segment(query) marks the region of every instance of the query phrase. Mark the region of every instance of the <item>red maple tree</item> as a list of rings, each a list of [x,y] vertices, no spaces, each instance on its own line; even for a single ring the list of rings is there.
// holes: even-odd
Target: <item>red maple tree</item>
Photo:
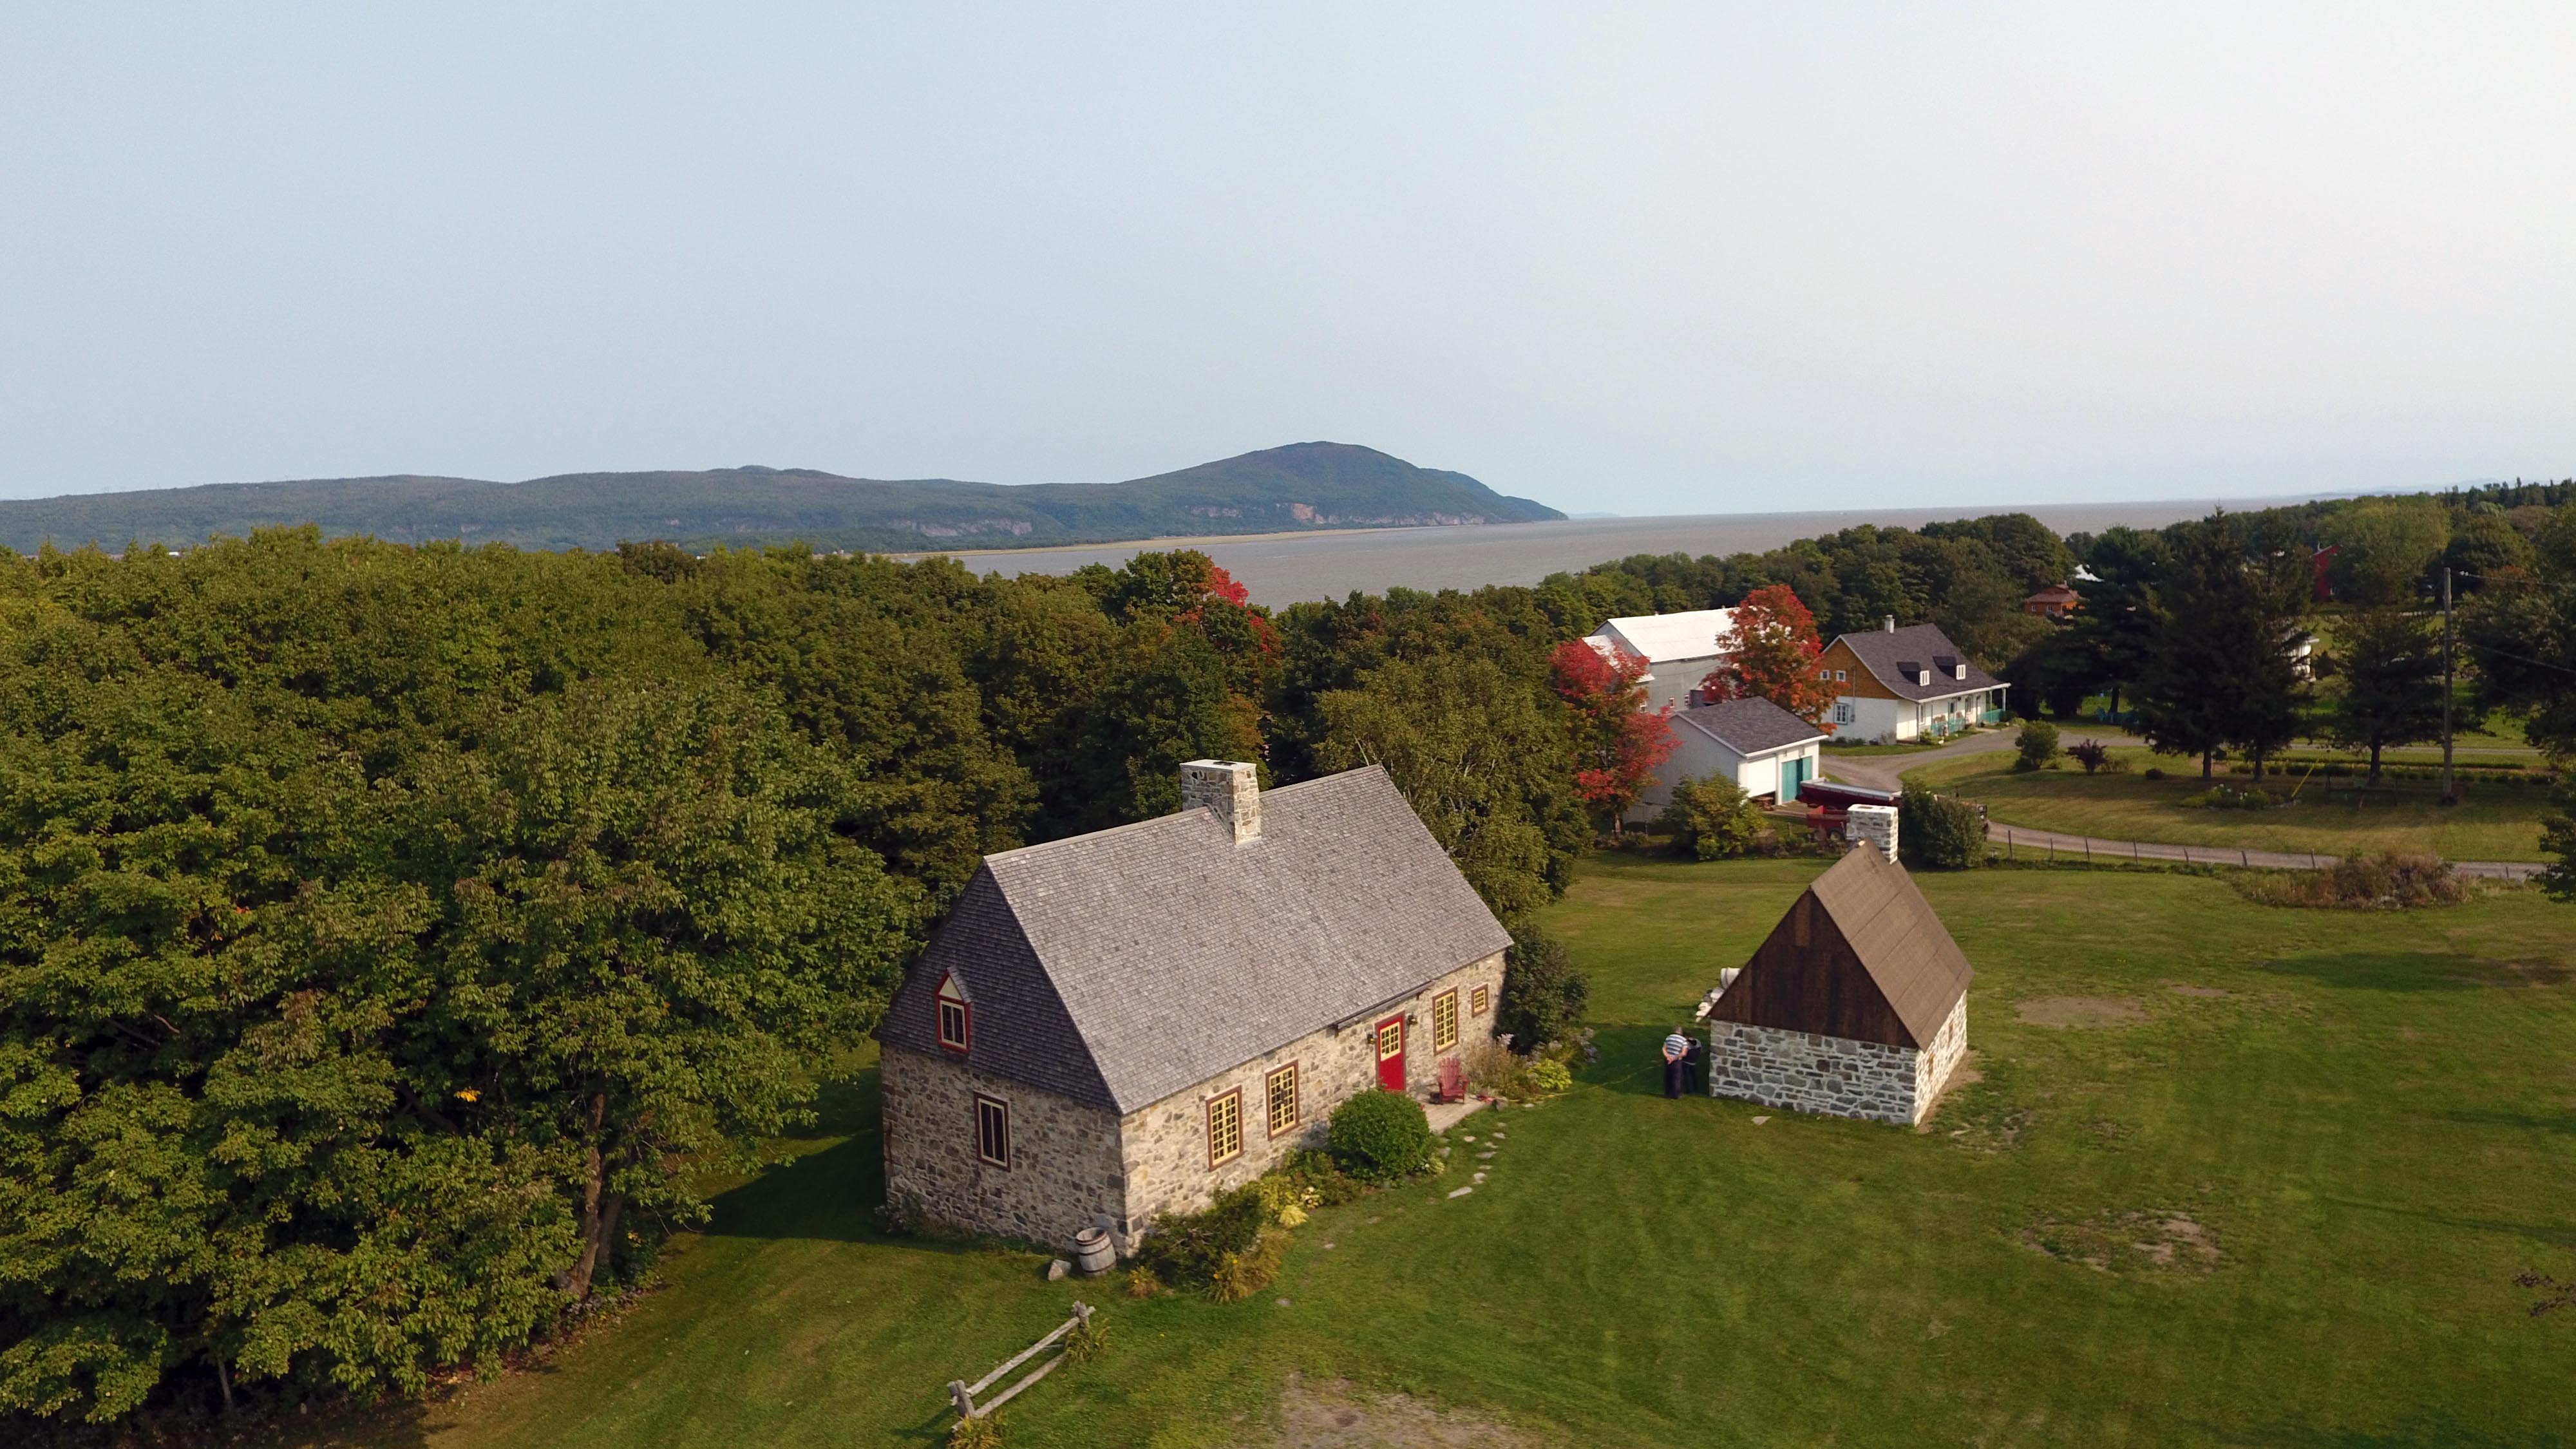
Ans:
[[[1616,645],[1606,652],[1581,639],[1562,642],[1551,655],[1552,686],[1573,710],[1579,766],[1574,779],[1587,804],[1608,814],[1615,834],[1624,816],[1652,781],[1654,769],[1679,746],[1669,723],[1670,704],[1657,711],[1644,709],[1647,660]]]
[[[1831,734],[1834,727],[1823,718],[1837,696],[1829,681],[1821,679],[1817,662],[1824,650],[1811,612],[1786,584],[1775,584],[1755,590],[1733,611],[1733,640],[1718,667],[1701,685],[1711,699],[1766,698]]]

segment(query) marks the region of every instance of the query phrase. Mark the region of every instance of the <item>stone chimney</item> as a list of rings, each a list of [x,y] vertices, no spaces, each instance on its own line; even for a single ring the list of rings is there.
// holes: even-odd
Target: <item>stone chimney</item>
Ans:
[[[1185,763],[1180,767],[1184,810],[1203,808],[1211,809],[1221,823],[1229,827],[1238,846],[1257,840],[1261,832],[1260,800],[1256,765],[1246,762],[1205,759]]]
[[[1896,632],[1897,624],[1895,616],[1891,614],[1883,616],[1883,632],[1892,633]]]

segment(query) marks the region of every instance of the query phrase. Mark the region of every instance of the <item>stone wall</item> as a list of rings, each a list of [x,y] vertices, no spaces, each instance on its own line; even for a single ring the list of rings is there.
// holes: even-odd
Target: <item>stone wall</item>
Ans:
[[[1125,1117],[1119,1125],[1124,1147],[1126,1214],[1120,1226],[1122,1250],[1160,1214],[1196,1211],[1224,1191],[1264,1174],[1295,1148],[1323,1146],[1332,1108],[1377,1084],[1373,1031],[1377,1022],[1401,1010],[1407,1014],[1406,1069],[1409,1090],[1424,1096],[1436,1085],[1438,1059],[1458,1055],[1492,1033],[1501,990],[1502,956],[1498,953],[1426,984],[1420,991],[1335,1031],[1325,1028]],[[1213,1169],[1208,1162],[1207,1102],[1237,1087],[1242,1091],[1242,1153]],[[1268,1130],[1265,1077],[1292,1060],[1300,1067],[1300,1123],[1274,1138]],[[1449,1051],[1433,1052],[1432,1001],[1453,987],[1459,994],[1459,1042]],[[1473,1014],[1473,990],[1479,984],[1488,987],[1488,1009],[1482,1017]]]
[[[1048,1092],[972,1070],[961,1062],[889,1046],[882,1055],[883,1139],[888,1200],[915,1197],[932,1216],[958,1226],[1064,1248],[1073,1234],[1101,1217],[1116,1221],[1126,1210],[1115,1116]],[[1010,1106],[1010,1166],[998,1168],[978,1157],[974,1097],[978,1092]]]
[[[1964,992],[1927,1048],[1918,1053],[1913,1122],[1920,1123],[1929,1113],[1966,1052],[1966,996]]]
[[[1768,1106],[1910,1125],[1915,1119],[1918,1050],[1740,1023],[1709,1023],[1708,1072],[1710,1095],[1748,1099]]]

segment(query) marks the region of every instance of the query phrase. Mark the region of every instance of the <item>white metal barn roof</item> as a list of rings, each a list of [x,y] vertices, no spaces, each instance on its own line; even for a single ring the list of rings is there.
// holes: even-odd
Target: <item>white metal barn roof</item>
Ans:
[[[1714,609],[1645,616],[1636,616],[1610,619],[1591,638],[1616,642],[1644,657],[1650,664],[1710,657],[1722,652],[1721,636],[1733,636],[1733,609]]]

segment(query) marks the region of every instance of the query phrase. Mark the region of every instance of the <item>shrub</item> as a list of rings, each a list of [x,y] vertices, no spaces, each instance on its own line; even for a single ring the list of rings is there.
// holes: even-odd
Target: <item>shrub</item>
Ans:
[[[1286,1231],[1266,1228],[1258,1234],[1253,1245],[1241,1251],[1225,1255],[1212,1275],[1208,1288],[1209,1296],[1219,1303],[1237,1302],[1250,1297],[1274,1282],[1292,1237]]]
[[[1569,950],[1561,943],[1530,928],[1517,934],[1507,956],[1495,1027],[1511,1037],[1515,1049],[1526,1054],[1573,1031],[1588,1003],[1588,980],[1574,968]]]
[[[1343,1172],[1328,1152],[1316,1149],[1299,1149],[1289,1153],[1278,1174],[1298,1186],[1302,1203],[1309,1207],[1336,1206],[1356,1199],[1368,1190],[1367,1185]]]
[[[2110,749],[2099,741],[2090,738],[2076,742],[2066,751],[2080,764],[2088,775],[2098,772],[2111,761]]]
[[[1960,802],[1940,797],[1919,786],[1909,786],[1900,797],[1899,840],[1901,851],[1920,869],[1967,869],[1983,864],[1983,835],[1979,818],[1972,808]]]
[[[1265,1222],[1276,1227],[1293,1228],[1307,1221],[1308,1208],[1322,1205],[1322,1195],[1319,1190],[1283,1171],[1262,1177],[1253,1184],[1262,1205]]]
[[[1329,1130],[1330,1150],[1335,1161],[1347,1174],[1368,1182],[1387,1182],[1422,1171],[1430,1164],[1434,1141],[1422,1105],[1406,1094],[1371,1089],[1346,1101],[1332,1113]]]
[[[1128,1269],[1126,1291],[1130,1297],[1138,1299],[1150,1299],[1166,1295],[1171,1291],[1150,1268],[1135,1266]]]
[[[2240,877],[2239,891],[2263,904],[2308,908],[2401,909],[2456,903],[2466,897],[2465,883],[2434,857],[2384,853],[2345,859],[2321,871],[2267,872]]]
[[[998,1417],[988,1415],[981,1417],[960,1419],[953,1427],[947,1441],[948,1449],[999,1449],[1003,1441],[1001,1426]]]
[[[1539,1093],[1557,1093],[1571,1090],[1573,1081],[1570,1070],[1565,1063],[1552,1059],[1541,1059],[1531,1063],[1528,1075],[1529,1084]]]
[[[1137,1264],[1160,1284],[1171,1288],[1204,1287],[1212,1284],[1228,1258],[1254,1249],[1264,1226],[1264,1211],[1257,1186],[1248,1184],[1222,1195],[1205,1210],[1189,1214],[1166,1214],[1157,1218],[1137,1250]]]
[[[2035,719],[2025,722],[2019,728],[2016,738],[2017,757],[2014,767],[2017,771],[2032,771],[2041,768],[2059,755],[2059,736],[2055,725]]]
[[[1762,814],[1738,784],[1724,774],[1714,773],[1676,783],[1669,803],[1658,818],[1658,826],[1670,834],[1673,850],[1703,861],[1740,856],[1751,850],[1766,827]]]
[[[1067,1358],[1077,1364],[1087,1363],[1105,1354],[1110,1347],[1109,1332],[1107,1322],[1095,1314],[1092,1321],[1078,1325],[1070,1331],[1064,1341]]]
[[[2166,772],[2160,767],[2151,767],[2143,771],[2143,778],[2152,781],[2160,781],[2166,778]]]

